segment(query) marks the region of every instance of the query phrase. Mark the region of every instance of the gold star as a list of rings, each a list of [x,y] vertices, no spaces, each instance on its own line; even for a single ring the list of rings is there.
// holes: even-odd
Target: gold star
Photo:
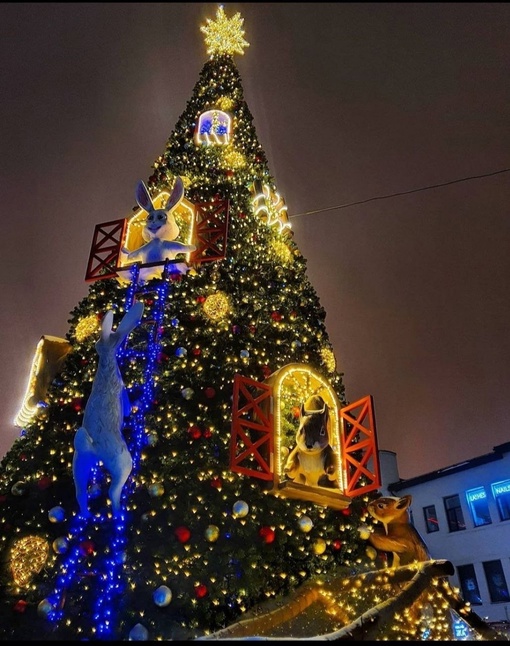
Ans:
[[[225,16],[223,5],[219,5],[216,15],[216,20],[207,19],[207,24],[200,28],[202,32],[206,34],[205,41],[207,48],[207,53],[212,56],[225,54],[232,55],[236,53],[242,55],[244,54],[243,49],[249,46],[249,43],[243,38],[244,34],[242,27],[244,20],[238,12],[230,20]]]

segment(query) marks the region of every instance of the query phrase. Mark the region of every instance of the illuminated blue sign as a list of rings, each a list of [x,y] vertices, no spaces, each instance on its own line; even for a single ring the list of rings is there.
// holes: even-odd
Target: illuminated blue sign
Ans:
[[[486,497],[486,493],[484,489],[482,488],[477,488],[479,489],[470,490],[466,492],[466,494],[468,502],[474,502],[478,500],[485,499]]]
[[[503,494],[510,493],[510,480],[505,480],[507,481],[504,481],[492,484],[492,488],[494,496],[502,495]]]
[[[490,524],[491,520],[486,491],[484,487],[476,487],[465,492],[466,497],[473,521],[475,527]]]
[[[455,638],[458,639],[466,639],[469,637],[469,633],[467,625],[464,621],[460,620],[456,620],[453,625]]]

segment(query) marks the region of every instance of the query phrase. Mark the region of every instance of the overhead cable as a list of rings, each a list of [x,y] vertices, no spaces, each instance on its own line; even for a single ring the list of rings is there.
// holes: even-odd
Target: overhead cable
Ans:
[[[377,196],[362,200],[315,210],[292,215],[289,215],[289,218],[293,218],[346,208],[367,203],[378,200],[389,199],[395,197],[419,192],[433,189],[467,181],[489,177],[508,172],[510,172],[510,168],[506,168],[490,173],[467,177],[433,185],[390,194],[387,195]]]

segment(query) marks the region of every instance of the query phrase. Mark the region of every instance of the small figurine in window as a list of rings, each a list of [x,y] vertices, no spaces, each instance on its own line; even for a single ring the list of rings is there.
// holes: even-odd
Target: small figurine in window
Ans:
[[[312,396],[307,399],[305,403],[301,405],[299,426],[296,436],[296,445],[289,454],[283,472],[294,482],[312,486],[338,487],[338,468],[336,456],[330,442],[329,419],[329,408],[321,396]]]

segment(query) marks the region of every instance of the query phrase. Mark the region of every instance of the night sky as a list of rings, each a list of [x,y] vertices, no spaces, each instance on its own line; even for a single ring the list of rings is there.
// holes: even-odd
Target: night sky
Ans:
[[[286,201],[297,244],[308,262],[308,274],[327,313],[326,324],[350,403],[370,393],[374,399],[379,448],[397,452],[401,477],[409,478],[490,452],[494,446],[510,440],[510,172],[497,172],[510,168],[510,3],[225,3],[228,18],[240,11],[250,47],[236,60],[256,130],[278,188]],[[35,347],[42,335],[65,336],[71,311],[89,291],[84,278],[95,224],[131,215],[138,179],[146,181],[186,105],[208,57],[200,27],[217,13],[215,3],[4,3],[0,5],[0,148],[2,197],[1,282],[0,458],[21,432],[12,422],[21,404]]]

